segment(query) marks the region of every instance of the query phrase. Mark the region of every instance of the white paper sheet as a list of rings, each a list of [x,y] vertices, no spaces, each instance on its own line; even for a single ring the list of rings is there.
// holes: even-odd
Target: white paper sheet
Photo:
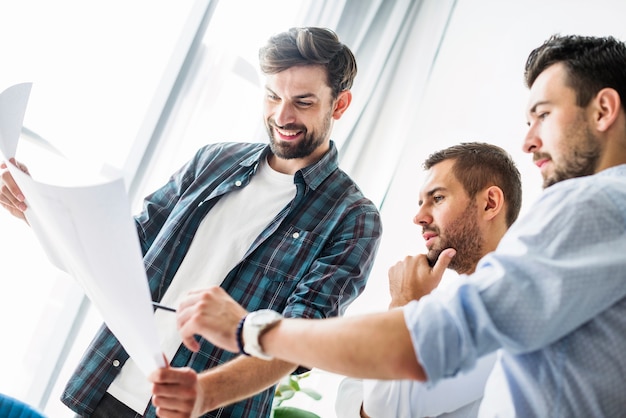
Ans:
[[[106,179],[100,183],[86,186],[60,186],[37,181],[12,165],[8,164],[11,173],[24,194],[28,208],[25,213],[29,223],[49,258],[55,266],[71,275],[82,287],[89,298],[99,311],[107,325],[145,375],[165,365],[160,348],[147,279],[143,264],[141,250],[122,177]],[[30,82],[10,87],[0,94],[0,152],[6,162],[15,155],[31,88]],[[76,177],[80,179],[81,173],[76,173]]]

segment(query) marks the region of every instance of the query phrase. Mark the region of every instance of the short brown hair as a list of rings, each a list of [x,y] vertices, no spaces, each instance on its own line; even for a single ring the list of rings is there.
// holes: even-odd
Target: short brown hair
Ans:
[[[626,44],[612,37],[598,37],[571,35],[567,36],[553,35],[540,46],[530,53],[525,66],[525,83],[529,89],[541,73],[550,66],[557,63],[563,63],[567,72],[567,84],[575,90],[578,106],[585,107],[594,96],[602,89],[608,87],[617,91],[623,107],[626,99]]]
[[[355,57],[349,48],[340,42],[336,33],[329,29],[314,27],[305,27],[301,28],[292,28],[285,32],[272,36],[267,43],[259,52],[260,69],[266,74],[275,74],[295,66],[319,65],[325,68],[327,75],[327,81],[332,90],[333,98],[337,97],[340,92],[350,89],[357,72],[357,67]]]
[[[469,197],[473,199],[477,193],[492,185],[499,187],[503,191],[506,205],[506,218],[507,226],[511,225],[517,218],[521,209],[522,199],[521,175],[510,155],[504,149],[491,144],[476,142],[466,142],[438,151],[430,155],[423,164],[424,169],[428,170],[437,164],[446,160],[454,160],[452,171],[456,178],[463,186]]]

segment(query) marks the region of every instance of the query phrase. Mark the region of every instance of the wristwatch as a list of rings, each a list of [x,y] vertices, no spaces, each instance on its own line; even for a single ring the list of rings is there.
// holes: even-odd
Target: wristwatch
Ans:
[[[273,357],[266,354],[261,347],[259,340],[262,334],[278,323],[284,317],[279,313],[269,309],[262,309],[248,314],[243,321],[243,332],[242,330],[244,344],[243,351],[245,354],[266,360],[271,360]]]

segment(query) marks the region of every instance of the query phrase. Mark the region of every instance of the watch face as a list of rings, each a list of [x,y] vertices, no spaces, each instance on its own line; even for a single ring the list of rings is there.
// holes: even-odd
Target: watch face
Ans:
[[[243,330],[242,328],[244,346],[243,353],[259,358],[271,361],[272,357],[264,353],[259,341],[260,335],[266,330],[270,328],[283,318],[280,313],[267,309],[263,309],[261,310],[252,312],[247,315],[243,323]]]
[[[254,312],[250,319],[252,325],[259,326],[265,325],[269,323],[275,322],[276,320],[281,318],[281,315],[274,311],[270,310],[261,310]]]

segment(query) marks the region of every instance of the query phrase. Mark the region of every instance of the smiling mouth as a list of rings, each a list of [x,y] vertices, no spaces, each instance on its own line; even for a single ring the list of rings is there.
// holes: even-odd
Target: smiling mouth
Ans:
[[[273,128],[279,138],[286,141],[292,141],[299,137],[303,133],[303,129],[291,129],[279,128],[278,126],[274,125],[273,124]]]

